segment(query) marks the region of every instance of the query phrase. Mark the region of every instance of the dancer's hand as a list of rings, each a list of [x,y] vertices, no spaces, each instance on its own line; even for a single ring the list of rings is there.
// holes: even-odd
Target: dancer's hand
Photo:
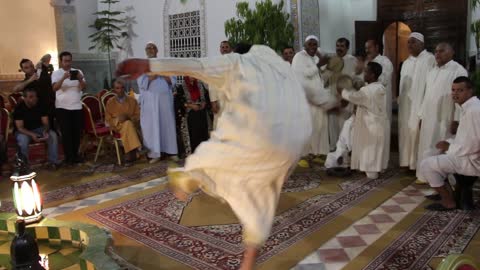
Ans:
[[[137,78],[143,74],[150,72],[150,67],[149,60],[147,59],[138,59],[132,58],[134,59],[128,59],[120,63],[117,68],[116,75],[119,76],[123,76],[128,78],[126,79],[130,79],[132,80]]]

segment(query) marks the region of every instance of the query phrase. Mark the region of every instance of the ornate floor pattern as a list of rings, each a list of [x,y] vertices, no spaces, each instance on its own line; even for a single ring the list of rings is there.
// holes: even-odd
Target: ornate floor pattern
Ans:
[[[432,257],[444,257],[449,254],[462,252],[480,228],[480,209],[472,212],[461,211],[447,212],[427,212],[384,250],[381,254],[372,260],[365,270],[389,269],[429,269],[428,263]],[[348,228],[326,243],[316,251],[312,253],[291,270],[311,270],[315,269],[334,270],[341,269],[387,232],[417,207],[425,200],[424,196],[433,193],[429,190],[420,188],[413,183]]]
[[[89,213],[88,216],[109,228],[138,241],[164,255],[196,269],[236,269],[239,265],[243,251],[241,230],[241,226],[237,224],[216,225],[193,227],[182,226],[178,223],[187,204],[177,201],[169,191],[162,191]],[[371,195],[381,185],[389,182],[394,174],[390,171],[383,179],[369,180],[364,178],[355,180],[343,185],[344,190],[334,194],[314,196],[279,215],[275,219],[271,235],[261,251],[257,262],[261,263],[276,255],[320,228],[333,219]],[[288,192],[295,181],[287,181],[284,192]]]

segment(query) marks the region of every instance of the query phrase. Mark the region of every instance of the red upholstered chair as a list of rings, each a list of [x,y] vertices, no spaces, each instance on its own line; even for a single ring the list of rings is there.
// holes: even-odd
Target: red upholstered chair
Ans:
[[[103,112],[105,113],[106,111],[106,106],[109,100],[114,97],[116,96],[116,94],[112,92],[109,92],[104,95],[103,96],[101,100]]]
[[[4,96],[2,95],[0,95],[0,109],[2,109],[6,107],[5,100]]]
[[[100,103],[99,99],[94,96],[89,95],[82,98],[82,102],[87,105],[91,112],[94,123],[99,126],[105,126],[101,103]]]
[[[96,95],[99,100],[102,100],[103,96],[106,94],[110,92],[110,91],[106,89],[103,89],[96,94]]]
[[[93,162],[96,162],[102,146],[105,139],[111,138],[114,144],[116,151],[118,164],[121,165],[121,161],[119,145],[118,140],[114,138],[111,131],[109,127],[96,125],[93,118],[92,113],[89,107],[84,103],[82,103],[82,108],[84,120],[84,131],[86,135],[94,137],[98,140],[98,144],[95,157]]]
[[[4,137],[5,142],[8,142],[9,132],[11,119],[10,118],[10,114],[8,110],[4,108],[1,108],[0,111],[0,130],[2,133],[2,134]]]

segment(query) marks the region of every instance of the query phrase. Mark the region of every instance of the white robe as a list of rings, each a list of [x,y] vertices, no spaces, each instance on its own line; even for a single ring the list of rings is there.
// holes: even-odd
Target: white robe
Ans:
[[[320,72],[317,66],[319,59],[317,56],[312,57],[304,50],[297,53],[293,59],[292,64],[292,68],[303,87],[310,105],[310,109],[312,118],[312,124],[313,130],[310,142],[306,147],[304,154],[324,155],[328,154],[329,150],[328,114],[325,111],[337,105],[337,100],[328,90],[324,88],[324,83],[320,76]]]
[[[436,66],[428,73],[427,78],[425,94],[419,114],[421,122],[418,151],[418,157],[417,164],[419,165],[422,160],[438,153],[435,146],[439,141],[443,141],[451,137],[450,128],[450,124],[455,118],[455,106],[451,96],[451,88],[454,80],[460,76],[468,76],[466,70],[459,64],[452,60],[441,67]],[[417,169],[417,179],[424,180],[420,172]]]
[[[224,96],[223,93],[217,90],[213,87],[210,87],[209,89],[209,93],[210,101],[213,102],[217,102],[219,108],[218,112],[214,114],[213,126],[213,130],[215,130],[217,125],[218,120],[223,111],[226,101]]]
[[[342,97],[357,106],[353,127],[352,144],[351,169],[359,170],[365,172],[380,172],[388,167],[389,154],[387,144],[387,139],[390,135],[390,121],[387,116],[386,111],[386,97],[385,88],[381,82],[376,82],[363,87],[358,91],[342,90]]]
[[[461,106],[461,116],[456,136],[450,143],[448,151],[444,154],[426,158],[421,164],[420,170],[422,175],[429,183],[433,187],[440,187],[444,185],[446,176],[453,173],[470,176],[480,176],[480,100],[476,97],[472,97]]]
[[[419,128],[419,119],[418,114],[424,97],[426,84],[426,78],[428,73],[435,65],[435,57],[430,53],[424,50],[416,57],[411,56],[403,63],[401,72],[400,85],[398,124],[399,154],[400,167],[408,167],[412,170],[415,170],[417,161]]]
[[[387,107],[388,118],[391,120],[392,118],[392,110],[393,82],[393,66],[392,62],[388,59],[388,57],[382,55],[378,55],[377,57],[373,59],[373,62],[375,62],[379,63],[382,67],[382,73],[378,80],[380,82],[384,85],[386,89]]]
[[[183,171],[200,183],[200,187],[208,193],[226,201],[239,219],[244,228],[244,241],[251,245],[261,245],[269,235],[282,185],[301,155],[304,147],[311,135],[311,118],[305,94],[288,63],[283,60],[271,49],[265,46],[253,46],[246,55],[230,54],[212,58],[164,59],[151,59],[150,64],[152,72],[166,75],[171,74],[186,75],[198,78],[224,93],[229,102],[227,103],[209,140],[200,144],[194,153],[187,158]]]
[[[336,148],[334,152],[328,153],[325,163],[325,167],[328,168],[342,167],[347,168],[345,167],[350,167],[350,157],[349,153],[351,152],[352,148],[352,142],[351,144],[352,136],[352,132],[353,124],[355,117],[353,114],[350,118],[345,121],[343,126],[338,140],[336,144]],[[338,158],[343,157],[343,163],[338,165]]]

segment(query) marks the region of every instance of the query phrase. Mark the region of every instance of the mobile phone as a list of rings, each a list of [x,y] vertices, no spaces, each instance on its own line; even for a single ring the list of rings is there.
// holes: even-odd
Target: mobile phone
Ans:
[[[78,76],[79,72],[78,70],[70,70],[70,80],[78,80]]]

